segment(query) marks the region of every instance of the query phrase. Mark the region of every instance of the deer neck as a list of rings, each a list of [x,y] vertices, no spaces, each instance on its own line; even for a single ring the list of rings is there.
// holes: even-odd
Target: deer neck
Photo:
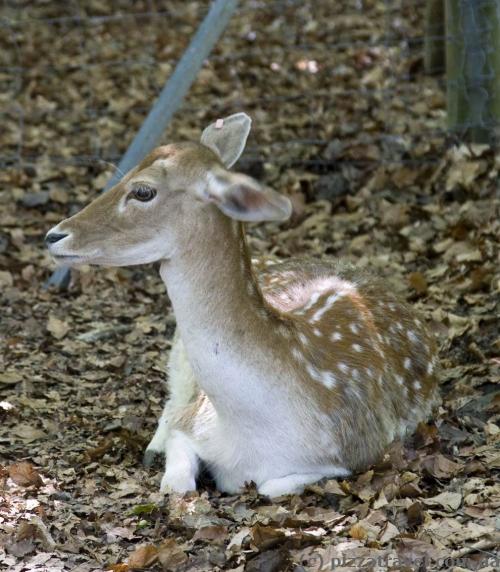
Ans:
[[[235,409],[235,402],[243,399],[238,384],[245,383],[245,376],[252,376],[262,365],[262,359],[258,354],[259,338],[269,325],[262,296],[252,271],[243,225],[224,216],[214,207],[208,220],[200,227],[191,228],[189,246],[181,253],[162,263],[160,272],[172,303],[177,322],[177,326],[191,366],[199,384],[216,405],[219,400]]]

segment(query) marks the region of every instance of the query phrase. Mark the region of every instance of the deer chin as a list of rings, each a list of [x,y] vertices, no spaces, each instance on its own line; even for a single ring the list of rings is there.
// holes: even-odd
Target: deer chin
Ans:
[[[96,260],[99,256],[99,252],[95,251],[87,254],[62,253],[50,252],[51,257],[55,262],[57,266],[77,266],[87,264],[96,264]]]

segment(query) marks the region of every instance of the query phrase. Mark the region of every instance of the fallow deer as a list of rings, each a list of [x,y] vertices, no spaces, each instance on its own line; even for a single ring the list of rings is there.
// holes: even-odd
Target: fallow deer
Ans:
[[[45,238],[52,256],[58,263],[124,266],[160,261],[160,273],[168,292],[178,324],[169,361],[169,396],[155,434],[144,455],[148,465],[156,453],[167,455],[161,490],[181,493],[194,489],[201,461],[210,469],[219,490],[234,493],[253,481],[261,494],[273,496],[302,491],[305,486],[326,477],[346,476],[375,462],[392,441],[412,431],[419,422],[428,418],[437,402],[436,347],[420,316],[388,289],[385,282],[348,265],[325,260],[288,260],[265,265],[249,258],[243,222],[285,221],[292,212],[290,200],[247,176],[229,171],[243,152],[252,121],[241,112],[209,125],[203,132],[200,143],[169,144],[156,149],[113,188],[96,199],[83,210],[52,228]]]

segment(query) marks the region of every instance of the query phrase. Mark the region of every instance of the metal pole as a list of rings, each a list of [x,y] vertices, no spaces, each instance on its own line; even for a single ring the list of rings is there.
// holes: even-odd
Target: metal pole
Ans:
[[[179,108],[187,92],[194,81],[200,69],[217,41],[225,29],[237,7],[239,0],[214,0],[210,9],[178,63],[173,73],[163,88],[158,98],[120,162],[117,169],[106,186],[106,190],[114,186],[120,179],[120,172],[127,172],[137,164],[157,145],[174,114]],[[46,283],[45,287],[54,285],[60,288],[67,288],[70,278],[70,269],[65,267],[57,268]]]

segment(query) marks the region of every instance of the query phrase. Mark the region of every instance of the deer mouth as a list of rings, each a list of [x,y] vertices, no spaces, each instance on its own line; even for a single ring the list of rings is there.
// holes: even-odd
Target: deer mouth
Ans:
[[[54,261],[59,265],[64,265],[68,266],[75,265],[87,264],[91,264],[94,258],[96,253],[92,253],[84,255],[70,254],[61,254],[50,252],[50,254]]]

